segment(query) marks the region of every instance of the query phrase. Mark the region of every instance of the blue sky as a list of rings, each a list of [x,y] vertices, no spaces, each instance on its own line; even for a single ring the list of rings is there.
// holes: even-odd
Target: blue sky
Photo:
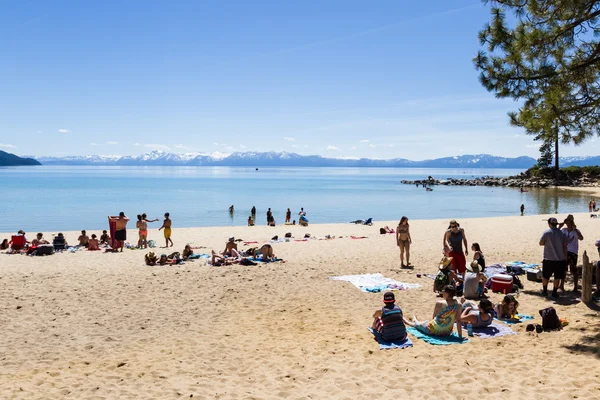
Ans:
[[[509,126],[506,112],[518,106],[512,101],[496,99],[481,87],[471,60],[479,48],[477,33],[489,18],[489,7],[476,0],[383,1],[371,2],[349,0],[305,1],[194,1],[112,0],[98,1],[60,0],[48,1],[2,0],[0,10],[0,149],[22,155],[138,154],[155,149],[177,152],[285,151],[340,157],[402,158],[421,159],[461,154],[488,153],[505,156],[538,155],[536,144],[520,130]],[[597,155],[594,141],[579,147],[562,147],[562,155]]]

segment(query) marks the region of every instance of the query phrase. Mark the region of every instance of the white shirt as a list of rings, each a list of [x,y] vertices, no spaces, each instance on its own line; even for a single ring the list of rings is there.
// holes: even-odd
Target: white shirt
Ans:
[[[579,239],[577,229],[573,229],[573,230],[569,232],[567,227],[562,229],[563,234],[567,237],[567,251],[573,253],[578,254],[578,253],[579,243],[578,245]]]

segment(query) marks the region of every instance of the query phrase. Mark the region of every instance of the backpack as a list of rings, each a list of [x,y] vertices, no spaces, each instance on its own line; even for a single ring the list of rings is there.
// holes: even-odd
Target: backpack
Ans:
[[[557,314],[555,309],[553,307],[549,307],[538,311],[542,318],[542,326],[545,332],[546,331],[558,330],[562,329],[562,324]]]
[[[436,277],[434,283],[436,293],[437,292],[441,292],[444,288],[449,282],[448,272],[443,271],[439,271]]]
[[[519,289],[523,289],[524,287],[521,281],[516,272],[511,272],[510,274],[513,278],[513,286],[517,286]]]

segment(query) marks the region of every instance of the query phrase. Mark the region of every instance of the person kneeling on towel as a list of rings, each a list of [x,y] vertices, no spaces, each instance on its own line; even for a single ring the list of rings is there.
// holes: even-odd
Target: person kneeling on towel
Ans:
[[[373,315],[374,320],[371,328],[381,335],[382,339],[388,342],[405,340],[407,335],[406,329],[403,318],[403,313],[399,306],[395,304],[395,297],[393,292],[386,292],[384,295],[383,301],[385,305],[379,310],[375,311]]]

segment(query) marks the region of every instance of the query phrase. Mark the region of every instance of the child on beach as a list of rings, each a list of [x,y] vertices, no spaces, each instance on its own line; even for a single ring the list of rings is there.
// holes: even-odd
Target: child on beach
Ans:
[[[516,318],[518,313],[518,309],[519,303],[513,295],[507,295],[503,298],[502,302],[497,304],[494,310],[495,315],[499,319],[509,319]]]
[[[473,252],[473,260],[477,262],[479,265],[481,272],[484,272],[486,267],[484,254],[482,252],[480,246],[477,242],[474,242],[471,247],[471,249]]]

